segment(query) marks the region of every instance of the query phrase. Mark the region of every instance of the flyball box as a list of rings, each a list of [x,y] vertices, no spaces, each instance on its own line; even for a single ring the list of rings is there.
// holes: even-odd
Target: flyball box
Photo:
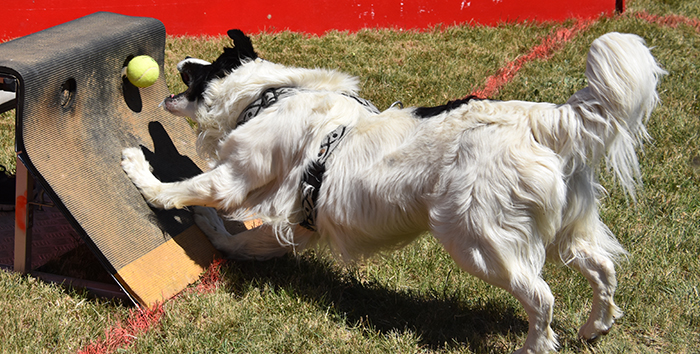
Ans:
[[[13,79],[16,87],[16,149],[19,159],[42,186],[108,271],[135,303],[148,306],[169,298],[197,279],[218,254],[194,223],[191,213],[185,210],[155,210],[148,205],[120,167],[121,151],[127,147],[141,147],[159,179],[166,182],[179,180],[198,174],[205,165],[195,153],[195,133],[186,120],[171,115],[157,106],[169,94],[163,75],[151,86],[139,89],[122,77],[122,68],[135,56],[148,55],[156,59],[163,74],[165,27],[156,19],[100,12],[4,43],[0,45],[0,76]]]

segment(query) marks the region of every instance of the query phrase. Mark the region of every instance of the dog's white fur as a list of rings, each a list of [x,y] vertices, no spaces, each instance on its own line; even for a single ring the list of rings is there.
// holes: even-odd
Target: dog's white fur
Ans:
[[[200,153],[213,159],[212,170],[179,183],[161,183],[151,173],[140,149],[124,149],[122,166],[150,204],[159,208],[182,208],[188,206],[210,206],[237,218],[261,218],[265,225],[237,235],[228,234],[216,212],[208,208],[196,208],[196,221],[218,249],[235,258],[271,258],[321,242],[348,259],[406,245],[428,230],[464,270],[492,284],[506,289],[522,303],[529,317],[529,332],[521,353],[544,353],[556,349],[557,343],[550,326],[554,297],[540,274],[546,259],[565,263],[582,272],[594,290],[591,316],[579,331],[581,337],[591,340],[607,332],[621,312],[612,299],[617,285],[613,261],[626,252],[600,219],[596,200],[602,189],[593,174],[602,157],[633,199],[641,177],[635,149],[648,137],[644,124],[657,103],[656,84],[665,71],[659,67],[641,37],[613,32],[596,40],[589,51],[586,72],[589,86],[577,92],[563,105],[514,101],[474,100],[429,119],[419,119],[413,115],[415,108],[391,108],[377,115],[363,108],[357,101],[340,93],[357,94],[358,79],[334,71],[290,68],[259,59],[247,62],[224,78],[212,81],[196,108]],[[300,180],[307,165],[314,159],[324,136],[341,124],[350,127],[350,133],[330,157],[317,206],[317,234],[301,228]],[[235,121],[242,110],[269,87],[299,87],[305,90],[270,107],[238,129]]]

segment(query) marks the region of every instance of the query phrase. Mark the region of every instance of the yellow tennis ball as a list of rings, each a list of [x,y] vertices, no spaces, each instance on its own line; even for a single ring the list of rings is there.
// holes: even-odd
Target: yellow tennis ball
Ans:
[[[140,55],[131,59],[126,68],[126,75],[129,81],[134,85],[141,88],[147,87],[155,83],[159,76],[159,67],[157,62],[151,57],[147,55]]]

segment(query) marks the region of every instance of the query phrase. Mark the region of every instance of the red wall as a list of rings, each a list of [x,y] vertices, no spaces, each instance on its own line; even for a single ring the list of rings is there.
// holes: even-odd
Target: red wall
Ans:
[[[491,25],[506,21],[560,21],[572,17],[595,18],[602,14],[609,14],[624,7],[624,0],[582,0],[573,2],[564,0],[346,0],[316,0],[310,1],[276,0],[112,0],[108,2],[100,0],[3,0],[0,19],[0,40],[22,36],[99,11],[106,11],[136,16],[145,16],[159,19],[165,24],[167,33],[175,35],[219,35],[231,28],[239,28],[247,32],[290,30],[315,34],[322,34],[331,29],[354,31],[366,27],[422,28],[441,23],[447,25],[472,22],[487,25]]]

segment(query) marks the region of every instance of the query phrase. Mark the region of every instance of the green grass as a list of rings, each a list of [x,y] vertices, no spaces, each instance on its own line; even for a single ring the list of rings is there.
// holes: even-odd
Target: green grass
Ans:
[[[0,315],[0,335],[3,339],[0,348],[0,353],[72,353],[104,334],[104,329],[116,319],[123,317],[127,309],[115,303],[98,299],[90,299],[83,293],[65,290],[54,285],[50,285],[31,277],[24,276],[2,270],[0,274],[0,307],[3,311]]]
[[[348,266],[312,252],[265,262],[232,262],[225,265],[223,282],[213,293],[201,294],[191,291],[165,304],[162,321],[153,330],[136,336],[127,353],[508,353],[520,347],[527,333],[527,318],[521,306],[505,291],[489,286],[459,270],[436,242],[426,236],[401,251]],[[562,102],[586,84],[583,73],[586,52],[592,40],[604,33],[614,31],[637,33],[647,40],[659,62],[671,73],[658,86],[663,104],[654,112],[648,126],[654,140],[639,153],[645,186],[632,206],[609,174],[603,172],[600,179],[608,191],[601,204],[602,217],[631,254],[618,266],[619,288],[616,299],[625,312],[609,335],[591,347],[577,339],[576,332],[588,315],[592,293],[584,278],[572,269],[548,265],[543,273],[556,297],[553,328],[559,336],[563,353],[697,353],[700,343],[700,131],[699,74],[700,34],[686,25],[671,28],[645,22],[631,15],[642,10],[659,15],[676,14],[700,18],[700,2],[639,0],[628,2],[628,14],[599,21],[547,60],[529,62],[494,98]],[[321,37],[288,33],[255,35],[253,40],[261,57],[287,65],[334,68],[359,76],[362,82],[362,95],[383,109],[398,99],[409,105],[437,104],[466,95],[504,64],[524,53],[561,24],[527,24],[494,27],[448,27],[419,32],[388,30],[365,30],[355,33],[332,32]],[[129,308],[117,302],[91,299],[84,294],[0,270],[0,353],[69,353],[91,341],[104,337],[105,326],[126,318]],[[226,42],[223,38],[168,38],[166,52],[166,79],[173,93],[184,89],[173,69],[176,62],[187,55],[213,60]],[[0,119],[0,163],[13,167],[13,117],[6,113]]]

